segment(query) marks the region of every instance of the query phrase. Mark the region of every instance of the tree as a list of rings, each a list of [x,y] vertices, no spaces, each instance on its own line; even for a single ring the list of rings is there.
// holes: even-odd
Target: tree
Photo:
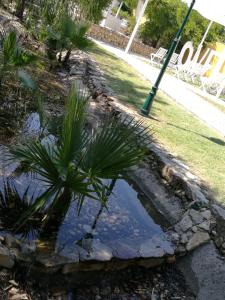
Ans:
[[[150,1],[146,11],[146,15],[147,21],[142,26],[140,32],[140,36],[144,42],[153,46],[157,48],[161,46],[167,48],[169,47],[187,12],[187,4],[179,0],[154,0]],[[182,48],[183,45],[190,39],[196,47],[199,44],[203,35],[208,25],[209,21],[199,14],[197,11],[193,10],[191,14],[190,18],[183,31],[181,39],[179,43],[178,48]],[[224,30],[222,26],[218,24],[214,24],[211,29],[207,37],[206,42],[213,41],[223,41],[224,39],[221,34]]]
[[[73,4],[77,7],[81,17],[83,20],[92,22],[97,23],[103,18],[103,14],[102,16],[103,11],[107,9],[110,4],[111,4],[112,0],[88,0],[90,1],[84,0],[73,0]]]

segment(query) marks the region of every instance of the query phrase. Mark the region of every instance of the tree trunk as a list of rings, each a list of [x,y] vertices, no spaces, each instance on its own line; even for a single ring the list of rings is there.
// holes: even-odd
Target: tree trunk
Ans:
[[[71,49],[69,49],[66,54],[63,62],[64,65],[67,65],[68,62],[71,54]]]
[[[26,0],[18,0],[17,2],[16,11],[15,15],[20,19],[21,22],[23,19],[24,12],[26,3]]]

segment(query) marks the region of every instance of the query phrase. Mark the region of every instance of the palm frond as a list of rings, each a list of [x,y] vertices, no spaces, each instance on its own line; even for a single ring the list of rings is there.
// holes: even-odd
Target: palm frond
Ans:
[[[81,90],[74,84],[68,97],[66,105],[66,109],[61,137],[61,141],[59,147],[59,152],[60,164],[64,167],[68,167],[69,163],[73,161],[80,150],[81,152],[87,137],[84,127],[86,112],[86,107],[89,96],[85,90]]]
[[[94,135],[87,148],[81,164],[84,171],[92,177],[107,178],[116,178],[122,173],[132,166],[138,163],[142,159],[143,159],[146,152],[145,149],[144,144],[147,140],[147,128],[139,129],[142,124],[133,120],[123,119],[112,119],[107,122],[101,130]],[[139,132],[136,134],[137,129]]]
[[[7,34],[4,34],[3,37],[2,45],[3,51],[4,63],[8,63],[8,62],[12,61],[13,58],[16,51],[17,45],[17,40],[16,33],[13,31],[12,31]]]
[[[49,184],[58,184],[61,177],[57,168],[54,162],[55,156],[56,158],[54,146],[55,145],[47,143],[43,145],[39,142],[33,142],[33,143],[25,146],[21,145],[14,147],[10,149],[11,159],[16,159],[20,161],[24,165],[29,167],[29,170],[38,174],[41,175],[41,180]]]

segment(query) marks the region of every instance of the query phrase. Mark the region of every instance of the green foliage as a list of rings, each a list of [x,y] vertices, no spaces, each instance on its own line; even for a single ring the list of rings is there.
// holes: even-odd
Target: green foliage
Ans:
[[[136,8],[138,4],[138,0],[125,0],[124,2],[127,7],[131,9],[131,10],[136,9]]]
[[[86,33],[89,28],[87,24],[75,21],[68,15],[63,15],[55,25],[47,27],[47,35],[46,42],[48,49],[48,54],[50,58],[54,56],[54,51],[60,51],[59,57],[59,61],[61,61],[62,51],[67,49],[67,53],[64,60],[66,64],[69,59],[72,48],[83,50],[91,46],[92,43],[86,38]]]
[[[138,163],[145,156],[145,149],[139,146],[146,142],[146,129],[140,129],[141,123],[133,120],[121,119],[110,119],[100,128],[96,131],[87,131],[86,126],[86,109],[88,98],[87,94],[83,91],[78,91],[74,86],[71,91],[67,100],[64,120],[61,133],[56,142],[47,142],[37,141],[30,144],[16,146],[11,149],[11,157],[18,160],[31,171],[39,175],[38,177],[47,187],[45,192],[37,199],[24,216],[25,220],[34,213],[42,209],[51,201],[50,207],[62,207],[64,203],[71,199],[77,199],[79,210],[81,207],[85,196],[101,201],[103,205],[106,203],[107,195],[109,188],[103,179],[114,179],[123,177],[128,168]]]
[[[183,2],[179,0],[151,0],[147,8],[146,13],[147,21],[143,24],[141,28],[140,35],[144,42],[149,44],[157,48],[161,46],[167,48],[169,47],[187,12],[187,5]],[[198,45],[207,27],[209,21],[199,14],[197,11],[193,10],[191,14],[190,18],[184,29],[179,45],[180,49],[186,41],[191,40],[196,47]],[[221,33],[223,31],[223,27],[218,24],[215,24],[207,37],[206,41],[221,41],[222,38]]]
[[[82,20],[96,23],[100,23],[99,22],[103,17],[102,12],[106,9],[107,9],[110,4],[113,1],[111,0],[88,0],[90,1],[84,0],[72,0],[73,4],[78,8],[80,15],[80,16]]]
[[[18,76],[26,86],[27,83],[29,87],[33,86],[34,84],[35,83],[31,83],[31,78],[22,70],[20,69],[36,61],[36,56],[22,48],[18,43],[16,33],[13,31],[10,32],[6,34],[4,32],[1,36],[0,43],[0,68],[1,72],[0,77],[0,85],[2,82],[3,78],[7,76],[7,73],[11,72],[16,71]]]

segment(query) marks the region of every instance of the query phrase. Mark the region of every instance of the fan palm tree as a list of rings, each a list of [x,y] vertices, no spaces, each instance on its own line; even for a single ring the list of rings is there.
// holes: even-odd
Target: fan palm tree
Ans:
[[[26,145],[19,145],[10,149],[12,159],[17,159],[32,172],[38,174],[39,180],[46,185],[46,189],[44,193],[34,201],[33,205],[26,211],[23,218],[18,221],[22,224],[34,213],[47,207],[48,213],[47,222],[57,222],[57,215],[61,221],[63,219],[71,201],[77,200],[78,206],[78,211],[80,211],[85,197],[101,201],[102,205],[106,205],[109,188],[104,179],[111,179],[124,178],[126,171],[131,167],[137,164],[145,155],[145,148],[141,147],[147,140],[147,129],[140,129],[141,123],[133,120],[110,118],[102,127],[95,131],[87,130],[86,109],[88,100],[88,96],[83,91],[79,91],[73,86],[68,97],[65,110],[65,115],[61,133],[56,142],[36,141]]]
[[[66,50],[66,54],[63,63],[67,64],[71,54],[72,49],[84,50],[92,45],[91,41],[85,36],[87,32],[89,27],[87,24],[73,20],[66,12],[58,18],[56,23],[51,26],[47,26],[47,37],[46,42],[48,51],[48,55],[50,58],[55,57],[55,51],[59,51],[59,56],[58,60],[61,62],[62,55],[62,51]]]

